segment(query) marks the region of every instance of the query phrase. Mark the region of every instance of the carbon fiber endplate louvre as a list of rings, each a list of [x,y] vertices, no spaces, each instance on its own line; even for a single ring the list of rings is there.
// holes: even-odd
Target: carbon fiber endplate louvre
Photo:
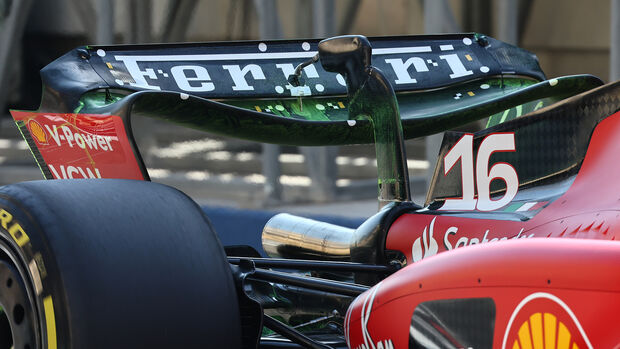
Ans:
[[[26,125],[23,121],[16,121],[17,127],[27,144],[31,152],[45,179],[52,179],[54,178],[51,172],[38,149],[35,142],[32,137]]]

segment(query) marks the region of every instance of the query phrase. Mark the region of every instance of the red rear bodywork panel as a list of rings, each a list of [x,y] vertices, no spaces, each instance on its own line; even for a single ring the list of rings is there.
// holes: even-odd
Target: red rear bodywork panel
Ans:
[[[387,278],[356,299],[349,309],[345,321],[347,342],[351,348],[537,348],[620,348],[620,245],[616,241],[620,236],[620,142],[620,113],[616,112],[600,121],[593,130],[583,161],[573,181],[563,194],[537,208],[536,214],[524,216],[475,211],[450,213],[427,209],[401,215],[388,230],[385,249],[403,252],[409,266]]]
[[[620,113],[616,113],[600,122],[594,131],[583,163],[574,181],[567,192],[543,209],[531,219],[524,221],[515,220],[483,219],[444,215],[436,211],[427,211],[428,214],[421,213],[405,214],[398,218],[387,233],[386,249],[400,251],[406,256],[409,263],[418,261],[437,253],[471,245],[502,240],[542,237],[555,237],[616,240],[620,231],[620,163],[619,159],[620,147],[617,137],[620,133]]]
[[[349,309],[345,322],[348,343],[351,348],[524,348],[613,348],[620,344],[618,316],[620,312],[620,249],[616,242],[574,239],[529,239],[497,244],[486,244],[438,255],[405,268],[386,279],[356,299]],[[485,300],[490,311],[482,312],[478,309],[453,307],[438,316],[429,312],[437,302],[461,301],[481,304],[479,300]]]
[[[101,178],[145,179],[130,143],[124,123],[119,116],[111,115],[71,114],[30,112],[10,111],[28,144],[44,175],[48,179]]]

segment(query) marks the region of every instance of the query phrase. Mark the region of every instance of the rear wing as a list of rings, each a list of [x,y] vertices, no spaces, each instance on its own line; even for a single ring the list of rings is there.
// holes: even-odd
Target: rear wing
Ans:
[[[284,40],[280,41],[262,41],[155,45],[91,46],[76,49],[44,68],[40,73],[47,91],[62,93],[63,104],[72,109],[85,92],[102,88],[121,89],[133,92],[145,90],[154,91],[176,91],[204,98],[220,100],[235,99],[278,99],[301,96],[314,96],[318,97],[346,95],[346,84],[342,75],[325,71],[319,63],[304,68],[305,85],[293,88],[287,81],[297,65],[316,55],[319,40]],[[522,76],[539,82],[545,78],[534,55],[524,50],[482,35],[472,34],[370,38],[373,65],[384,73],[397,92],[429,90],[469,81],[493,77]]]
[[[41,70],[44,90],[40,109],[36,112],[12,112],[46,178],[101,177],[149,178],[132,135],[130,119],[132,114],[138,113],[210,132],[262,142],[298,145],[328,145],[370,143],[376,141],[371,122],[361,113],[350,113],[350,102],[356,92],[346,85],[347,76],[326,71],[321,64],[310,64],[302,70],[299,86],[290,85],[289,78],[299,64],[316,55],[319,40],[276,41],[127,46],[89,46],[75,49]],[[600,79],[586,75],[561,78],[544,82],[544,76],[534,55],[524,50],[479,34],[442,35],[371,38],[373,68],[383,72],[386,83],[394,88],[404,139],[428,135],[496,114],[520,105],[527,105],[526,112],[600,85]],[[103,171],[97,164],[107,164],[108,170]]]
[[[288,81],[296,66],[316,54],[319,40],[286,40],[187,44],[106,46],[91,46],[75,49],[41,70],[44,90],[40,111],[66,113],[117,114],[123,109],[134,108],[155,117],[211,132],[263,142],[302,145],[369,143],[375,140],[366,120],[350,120],[347,91],[345,80],[341,74],[326,71],[321,64],[313,64],[303,68],[300,86],[292,86]],[[483,35],[461,34],[371,38],[373,66],[381,70],[395,90],[405,138],[412,138],[435,133],[480,119],[530,101],[548,99],[547,104],[601,85],[601,80],[591,76],[576,76],[536,85],[545,78],[534,55],[524,50]],[[236,120],[233,128],[229,125],[232,118]]]

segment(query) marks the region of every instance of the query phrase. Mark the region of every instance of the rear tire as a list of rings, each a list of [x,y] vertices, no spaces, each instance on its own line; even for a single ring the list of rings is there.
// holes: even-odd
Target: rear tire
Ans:
[[[229,266],[219,242],[202,210],[184,194],[171,188],[148,181],[104,180],[62,180],[30,182],[0,187],[0,304],[5,310],[15,348],[194,348],[217,347],[236,348],[240,346],[241,330],[237,298]],[[6,330],[0,312],[0,336]]]

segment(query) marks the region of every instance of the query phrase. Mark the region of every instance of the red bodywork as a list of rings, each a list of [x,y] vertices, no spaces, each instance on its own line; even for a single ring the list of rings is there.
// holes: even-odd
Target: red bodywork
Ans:
[[[618,245],[605,241],[562,239],[533,239],[496,244],[486,244],[438,255],[410,266],[389,277],[356,299],[349,309],[346,320],[348,344],[352,348],[407,348],[410,335],[410,326],[414,309],[422,302],[439,299],[492,298],[495,305],[493,348],[549,348],[536,345],[539,339],[563,343],[568,339],[569,346],[556,346],[560,348],[613,348],[620,343],[618,338],[620,302],[620,256]],[[455,348],[465,347],[456,338],[452,338]],[[542,330],[538,326],[537,316],[542,318]],[[543,321],[553,317],[555,322]]]
[[[460,238],[467,238],[467,245],[499,239],[510,239],[534,237],[562,237],[592,239],[615,240],[620,233],[620,181],[617,180],[620,173],[620,164],[617,159],[620,152],[620,142],[617,142],[617,136],[620,132],[620,112],[605,119],[595,128],[584,160],[576,179],[566,193],[542,210],[534,217],[526,221],[509,221],[493,219],[481,219],[445,216],[430,214],[406,214],[398,218],[391,227],[387,236],[386,249],[402,251],[410,264],[412,260],[412,245],[417,238],[424,240],[423,230],[430,234],[431,223],[434,219],[433,232],[440,252],[462,246],[463,239],[458,243]],[[430,241],[428,234],[425,241]]]
[[[600,122],[595,129],[579,173],[570,187],[564,194],[527,221],[514,221],[444,216],[435,211],[401,215],[387,233],[386,248],[402,252],[411,266],[399,271],[356,299],[348,311],[345,321],[350,348],[393,348],[417,347],[410,342],[412,317],[419,304],[430,300],[484,298],[492,299],[495,309],[492,348],[550,348],[545,344],[560,348],[617,348],[620,343],[620,321],[616,318],[620,311],[620,245],[615,241],[620,235],[620,167],[618,160],[620,146],[616,136],[620,134],[620,113],[616,113]],[[433,332],[455,348],[467,347],[437,322]],[[490,243],[498,240],[520,240],[503,243]],[[452,249],[451,253],[434,255]],[[543,237],[554,239],[528,239]]]
[[[23,122],[29,133],[26,138],[33,143],[30,147],[47,179],[103,178],[145,179],[140,169],[136,155],[133,151],[123,121],[119,116],[109,115],[46,113],[10,111],[16,122]],[[39,161],[39,155],[43,161]],[[19,128],[24,132],[23,127]]]

